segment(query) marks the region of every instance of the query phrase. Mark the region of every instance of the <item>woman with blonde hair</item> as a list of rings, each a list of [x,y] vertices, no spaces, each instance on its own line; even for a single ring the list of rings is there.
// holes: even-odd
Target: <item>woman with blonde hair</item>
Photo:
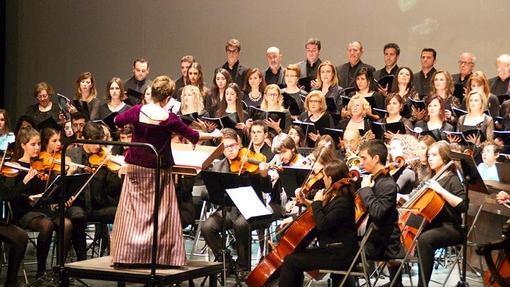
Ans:
[[[330,110],[330,112],[338,113],[343,108],[341,107],[342,103],[340,97],[344,94],[342,87],[339,86],[336,68],[328,59],[320,64],[317,70],[317,82],[318,86],[317,90],[321,91],[325,98],[333,98],[335,105],[335,110]]]
[[[349,128],[354,128],[360,130],[366,131],[370,130],[372,126],[372,122],[366,115],[372,110],[369,103],[362,95],[354,95],[350,100],[347,106],[347,111],[349,114],[350,118],[342,119],[339,123],[339,129],[345,130]]]
[[[298,118],[299,121],[313,123],[317,131],[324,128],[330,128],[334,127],[334,123],[331,116],[327,110],[326,101],[324,96],[322,92],[318,90],[314,90],[309,93],[305,99],[304,105],[305,111]],[[314,143],[318,138],[320,133],[309,132],[305,134],[307,134],[309,139]],[[313,145],[309,141],[308,145]]]
[[[483,94],[486,99],[486,105],[483,109],[488,110],[490,116],[494,118],[500,115],[500,105],[498,97],[490,92],[490,88],[488,80],[484,73],[481,71],[474,71],[468,80],[466,86],[466,90],[465,95],[469,95],[472,91],[477,90]],[[466,99],[465,97],[462,104],[465,108],[466,104]],[[503,103],[501,103],[501,107],[503,107]]]

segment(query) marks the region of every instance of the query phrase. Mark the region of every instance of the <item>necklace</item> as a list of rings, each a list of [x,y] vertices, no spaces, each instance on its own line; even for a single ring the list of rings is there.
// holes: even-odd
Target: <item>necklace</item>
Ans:
[[[253,97],[251,92],[249,93],[248,94],[248,95],[251,101],[256,102],[261,98],[262,94],[260,92],[258,97]]]

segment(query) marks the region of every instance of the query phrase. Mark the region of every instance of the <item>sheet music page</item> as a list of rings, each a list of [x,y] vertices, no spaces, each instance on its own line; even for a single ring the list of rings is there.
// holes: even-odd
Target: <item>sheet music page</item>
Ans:
[[[241,187],[229,189],[225,190],[241,213],[247,220],[253,217],[255,217],[267,215],[271,215],[271,213],[264,205],[250,185],[245,187]]]
[[[197,168],[201,168],[203,163],[205,162],[210,155],[210,153],[197,151],[194,150],[186,151],[181,150],[177,151],[173,150],[173,156],[175,164],[178,165],[187,166]]]

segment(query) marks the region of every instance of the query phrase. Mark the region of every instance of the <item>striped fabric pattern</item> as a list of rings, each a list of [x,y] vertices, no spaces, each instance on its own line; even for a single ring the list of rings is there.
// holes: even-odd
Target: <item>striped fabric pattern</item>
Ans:
[[[151,251],[153,232],[153,217],[155,169],[129,164],[127,170],[113,227],[111,245],[111,255],[114,263],[129,264],[151,264]],[[161,186],[164,190],[161,199],[159,214],[158,247],[157,265],[182,266],[186,264],[185,251],[177,200],[170,169],[161,169]]]

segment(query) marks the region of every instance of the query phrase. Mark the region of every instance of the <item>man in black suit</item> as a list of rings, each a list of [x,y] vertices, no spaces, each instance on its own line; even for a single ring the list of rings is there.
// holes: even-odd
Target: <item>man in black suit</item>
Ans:
[[[143,58],[137,58],[133,63],[133,76],[125,81],[124,87],[129,97],[124,101],[129,105],[133,106],[141,102],[141,100],[146,89],[148,87],[153,83],[148,77],[150,72],[149,61]]]
[[[300,67],[300,80],[306,78],[312,78],[312,80],[309,87],[305,87],[304,91],[305,89],[308,93],[310,90],[310,88],[317,88],[318,86],[316,80],[318,66],[323,62],[320,58],[321,45],[321,41],[317,38],[309,38],[305,44],[305,51],[306,59],[296,64]]]
[[[215,71],[220,68],[226,69],[230,73],[233,82],[238,84],[239,87],[243,87],[246,81],[248,67],[241,65],[239,61],[241,48],[240,41],[236,39],[231,39],[225,44],[225,49],[227,58],[227,62],[222,66],[217,68]]]
[[[341,65],[337,67],[338,75],[338,82],[339,86],[345,87],[355,87],[355,81],[356,75],[361,68],[365,67],[371,71],[372,73],[375,72],[375,68],[368,64],[362,62],[361,57],[363,53],[363,47],[360,41],[355,41],[350,43],[349,43],[347,48],[348,62]]]
[[[378,261],[388,261],[391,259],[403,258],[404,252],[400,240],[401,233],[398,224],[398,213],[396,207],[396,198],[398,187],[393,178],[389,173],[381,172],[385,168],[388,151],[383,142],[379,140],[372,140],[361,145],[359,154],[363,168],[372,175],[363,178],[360,188],[358,192],[363,201],[369,216],[367,226],[372,222],[376,225],[376,229],[368,241],[366,247],[367,258]],[[398,269],[398,264],[390,261],[388,267],[390,275],[390,280],[394,278]],[[401,275],[398,276],[396,286],[403,286],[401,282]]]
[[[272,84],[276,84],[281,88],[285,88],[284,74],[284,70],[281,64],[282,59],[282,55],[278,47],[269,47],[266,52],[266,58],[268,63],[268,67],[265,73],[265,80],[267,85]]]
[[[186,55],[181,58],[180,63],[180,67],[181,75],[175,82],[175,89],[173,97],[175,98],[175,93],[185,86],[189,84],[189,79],[187,78],[188,70],[194,61],[194,57],[191,55]]]
[[[430,78],[433,76],[436,71],[434,67],[436,62],[437,52],[432,48],[423,48],[421,54],[420,58],[421,66],[421,70],[414,75],[415,84],[415,88],[417,92],[420,97],[428,96],[430,93],[430,88],[431,82]]]

